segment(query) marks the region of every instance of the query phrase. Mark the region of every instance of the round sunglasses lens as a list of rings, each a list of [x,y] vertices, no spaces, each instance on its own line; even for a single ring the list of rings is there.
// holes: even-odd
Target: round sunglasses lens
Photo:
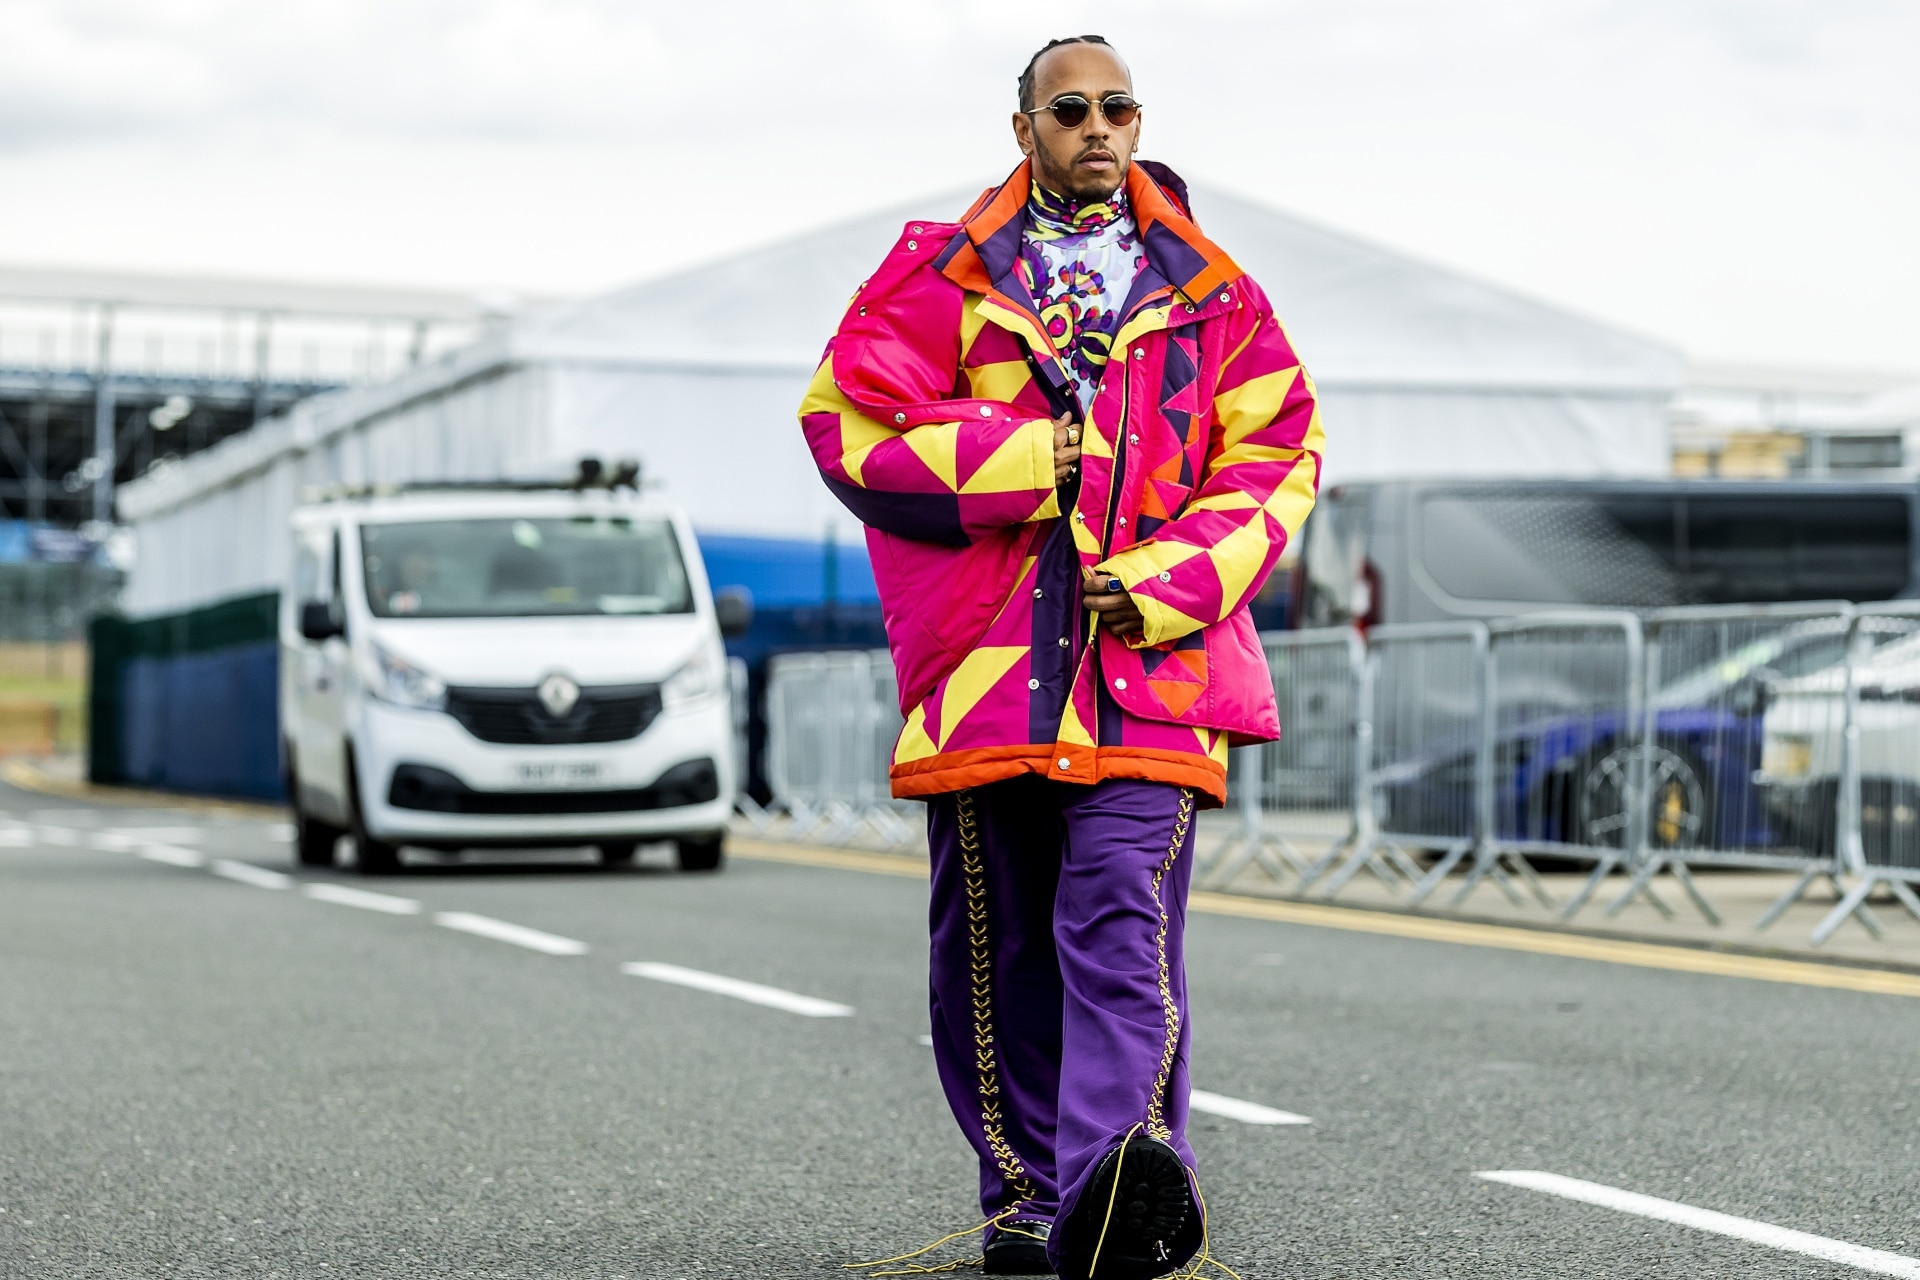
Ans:
[[[1057,125],[1069,129],[1077,128],[1087,120],[1091,104],[1087,100],[1076,96],[1069,96],[1057,100],[1050,106]]]
[[[1130,98],[1119,96],[1115,96],[1104,100],[1102,104],[1102,114],[1109,123],[1117,127],[1123,127],[1132,123],[1138,112],[1139,104]]]

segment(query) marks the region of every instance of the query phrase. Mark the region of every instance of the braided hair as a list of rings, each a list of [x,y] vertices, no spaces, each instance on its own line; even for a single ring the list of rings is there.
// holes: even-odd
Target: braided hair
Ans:
[[[1084,43],[1112,47],[1104,37],[1096,34],[1087,34],[1051,40],[1032,56],[1018,79],[1019,106],[1021,111],[1029,112],[1035,109],[1035,68],[1040,59],[1055,48],[1067,45]]]

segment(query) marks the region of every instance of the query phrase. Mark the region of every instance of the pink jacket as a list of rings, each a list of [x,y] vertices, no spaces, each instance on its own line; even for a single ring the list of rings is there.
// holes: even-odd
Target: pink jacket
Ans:
[[[1012,267],[1023,232],[1030,175],[1025,164],[956,223],[912,222],[849,306],[799,410],[804,431],[826,483],[865,525],[907,722],[891,767],[896,796],[929,795],[1029,772],[1085,784],[1109,777],[1151,778],[1224,798],[1226,747],[1279,736],[1270,676],[1247,607],[1315,501],[1323,441],[1313,388],[1262,292],[1187,216],[1174,179],[1164,188],[1137,163],[1127,189],[1146,255],[1083,431],[1082,479],[1065,512],[1054,484],[1051,418],[1073,403],[1062,365]],[[1145,616],[1145,634],[1126,643],[1097,628],[1078,604],[1081,567],[1120,579]]]

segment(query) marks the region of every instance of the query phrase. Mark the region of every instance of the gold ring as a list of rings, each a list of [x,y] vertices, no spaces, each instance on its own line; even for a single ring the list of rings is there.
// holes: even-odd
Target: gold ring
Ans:
[[[1080,434],[1078,428],[1070,425],[1066,428],[1067,434],[1067,444],[1070,446],[1077,446],[1080,441]]]

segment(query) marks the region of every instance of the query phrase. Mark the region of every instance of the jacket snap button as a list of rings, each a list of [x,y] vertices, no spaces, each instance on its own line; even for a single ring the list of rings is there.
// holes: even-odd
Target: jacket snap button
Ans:
[[[1116,679],[1114,682],[1116,689],[1123,690],[1127,689],[1127,683],[1126,678],[1122,677]]]
[[[1061,758],[1058,762],[1058,767],[1063,771],[1070,769],[1070,760],[1067,758]]]
[[[1038,690],[1040,686],[1040,681],[1036,678],[1030,678],[1028,684],[1029,690]]]
[[[916,225],[911,228],[912,233],[917,234],[921,233],[922,227]]]
[[[1043,598],[1043,589],[1039,588],[1035,588],[1033,591],[1033,598],[1038,599]]]
[[[1231,300],[1229,293],[1224,292],[1219,295],[1219,302],[1226,303]]]
[[[917,251],[917,241],[909,240],[907,244],[908,251]]]
[[[1066,637],[1061,637],[1058,642],[1060,647],[1065,648],[1070,646],[1070,640]]]
[[[1143,348],[1136,348],[1133,354],[1136,359],[1145,359],[1145,353]]]
[[[980,414],[983,418],[987,417],[991,417],[993,412],[990,406],[982,405],[980,408]]]
[[[867,309],[865,306],[859,308],[858,315],[864,316],[868,314]]]
[[[1080,521],[1084,522],[1085,516],[1083,512],[1077,511],[1074,514],[1074,519]]]
[[[904,424],[906,421],[906,415],[902,412],[897,412],[894,416],[894,421],[898,424]]]
[[[1137,434],[1130,434],[1128,438],[1128,443],[1137,445],[1139,442],[1139,438]]]
[[[1169,571],[1163,571],[1158,575],[1160,581],[1164,583],[1170,583],[1171,579],[1171,575]]]
[[[1120,527],[1125,527],[1127,523],[1126,517],[1120,517],[1117,522]]]
[[[1196,306],[1190,303],[1185,305],[1185,311],[1190,314],[1196,311]]]

